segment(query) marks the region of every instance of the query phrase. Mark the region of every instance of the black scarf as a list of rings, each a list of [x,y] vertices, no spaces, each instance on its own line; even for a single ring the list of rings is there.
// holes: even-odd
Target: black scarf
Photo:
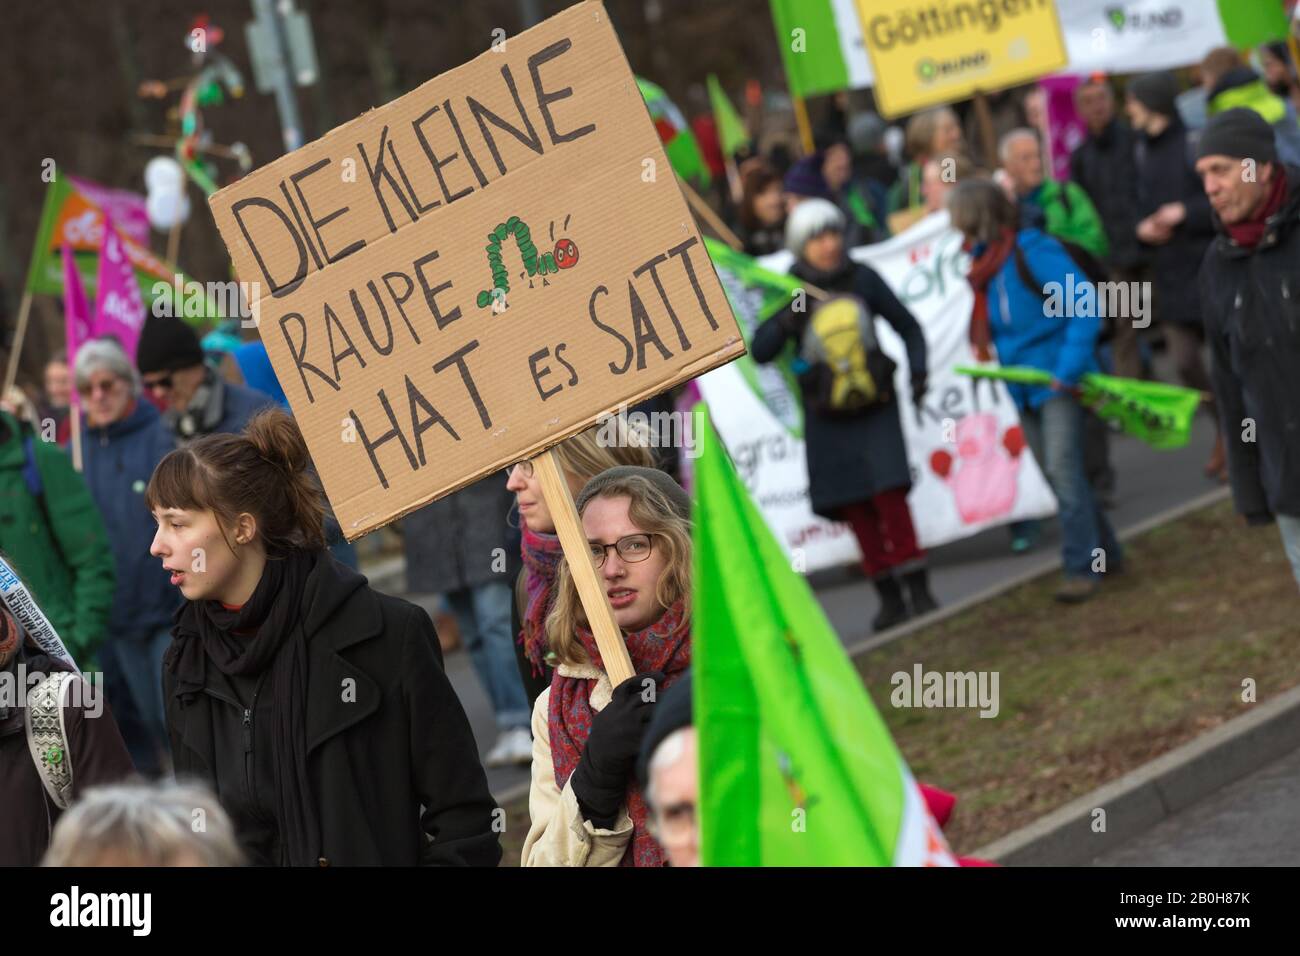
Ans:
[[[210,664],[227,676],[253,677],[271,668],[273,761],[277,779],[277,817],[292,866],[316,866],[320,857],[318,818],[306,767],[306,737],[307,675],[306,636],[302,624],[306,608],[312,605],[307,579],[324,552],[295,551],[280,559],[269,559],[254,593],[238,612],[225,609],[219,601],[186,602],[177,616],[175,656],[171,658],[178,694],[192,694],[201,691],[206,682],[206,669]],[[236,631],[256,631],[240,636]]]
[[[846,254],[841,257],[840,262],[829,271],[824,271],[815,267],[802,258],[798,259],[790,271],[794,275],[826,291],[846,291],[852,287],[854,273],[857,263]]]

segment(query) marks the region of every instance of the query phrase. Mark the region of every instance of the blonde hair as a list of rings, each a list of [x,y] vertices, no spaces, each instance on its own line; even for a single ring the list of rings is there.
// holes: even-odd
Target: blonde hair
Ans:
[[[666,567],[656,584],[656,600],[665,610],[682,598],[689,602],[691,573],[691,522],[676,512],[665,494],[642,476],[631,475],[611,482],[592,498],[629,497],[629,518],[636,527],[653,537],[652,548],[660,547],[665,555]],[[561,663],[576,665],[590,663],[577,635],[577,627],[587,623],[580,599],[566,560],[559,562],[554,603],[545,621],[548,644]]]
[[[579,479],[584,483],[609,468],[625,465],[644,467],[654,467],[653,455],[649,447],[649,438],[643,431],[628,424],[624,418],[614,415],[558,444],[553,449],[563,471]],[[606,428],[612,427],[615,431],[615,440],[612,444],[600,438]]]
[[[929,156],[938,127],[939,119],[946,114],[960,125],[956,113],[951,108],[944,106],[923,111],[910,118],[906,126],[905,139],[905,149],[909,158],[915,161]]]
[[[130,783],[93,788],[58,820],[42,866],[99,866],[106,855],[113,855],[118,866],[122,857],[139,866],[173,866],[189,856],[207,866],[239,866],[245,863],[231,822],[210,790],[201,784],[162,782],[156,784]]]

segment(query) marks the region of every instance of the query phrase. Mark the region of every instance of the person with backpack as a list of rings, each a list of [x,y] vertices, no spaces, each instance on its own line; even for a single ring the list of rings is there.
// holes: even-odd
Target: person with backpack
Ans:
[[[116,584],[113,558],[101,516],[82,476],[76,472],[68,455],[52,442],[43,441],[31,428],[6,412],[0,411],[0,549],[40,604],[75,659],[84,664],[94,663],[95,653],[104,639]]]
[[[1139,75],[1128,84],[1126,110],[1138,134],[1138,211],[1137,238],[1151,256],[1155,312],[1177,375],[1183,385],[1211,394],[1212,385],[1203,354],[1205,342],[1201,300],[1197,286],[1200,265],[1214,237],[1213,213],[1194,169],[1193,144],[1174,103],[1180,86],[1172,72]],[[1216,443],[1204,470],[1207,477],[1227,481],[1226,453],[1222,431],[1216,425]],[[1212,400],[1203,406],[1217,424],[1217,417]]]
[[[168,454],[158,465],[145,491],[145,503],[158,523],[151,549],[184,597],[163,666],[163,695],[176,774],[207,780],[233,820],[242,849],[255,865],[497,865],[501,855],[492,799],[468,719],[443,668],[437,634],[422,608],[374,590],[362,575],[335,560],[325,548],[323,493],[309,467],[307,446],[294,420],[277,407],[256,414],[241,434],[213,433]]]
[[[27,638],[7,607],[0,606],[0,811],[5,823],[0,829],[0,866],[37,866],[49,846],[55,826],[65,810],[89,788],[122,781],[133,775],[133,765],[99,688],[76,675],[67,662],[49,656]],[[25,695],[21,700],[13,698],[18,692]]]
[[[161,688],[163,655],[170,642],[173,615],[182,602],[164,570],[148,555],[156,524],[144,502],[144,489],[157,464],[175,447],[174,437],[155,408],[141,398],[139,379],[129,357],[115,338],[98,338],[82,343],[75,356],[75,381],[83,402],[83,475],[107,528],[117,583],[100,660],[109,679],[108,694],[116,714],[131,713],[135,719],[118,723],[138,769],[149,777],[158,775],[166,761],[167,737]]]
[[[872,627],[881,631],[939,606],[930,591],[925,553],[917,541],[907,499],[912,479],[893,383],[894,364],[880,349],[875,331],[876,316],[888,322],[906,344],[913,403],[919,405],[926,390],[927,350],[922,327],[874,270],[847,257],[844,241],[845,217],[829,201],[809,199],[795,208],[787,223],[786,246],[798,257],[790,273],[831,296],[823,302],[810,301],[808,310],[795,311],[797,300],[755,330],[750,350],[755,362],[774,362],[793,341],[804,414],[811,509],[822,518],[849,523],[861,549],[864,570],[877,589],[881,605]]]
[[[1080,602],[1095,594],[1102,572],[1118,572],[1124,556],[1106,515],[1094,497],[1084,466],[1084,410],[1074,392],[1083,373],[1097,370],[1095,347],[1099,321],[1096,310],[1067,300],[1067,309],[1045,309],[1043,287],[1053,282],[1065,289],[1078,268],[1059,241],[1035,228],[1021,228],[1017,208],[998,185],[988,181],[968,180],[952,191],[948,206],[953,226],[965,236],[965,248],[973,257],[968,277],[975,295],[970,327],[971,345],[981,362],[996,356],[1003,366],[1024,365],[1048,371],[1054,376],[1051,389],[1011,383],[1007,387],[1019,411],[1025,437],[1058,497],[1065,577],[1055,596],[1061,602]]]

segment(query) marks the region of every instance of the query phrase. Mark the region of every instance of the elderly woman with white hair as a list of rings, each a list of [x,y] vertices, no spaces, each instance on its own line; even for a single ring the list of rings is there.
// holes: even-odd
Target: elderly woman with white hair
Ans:
[[[913,403],[919,406],[926,389],[927,347],[920,324],[875,271],[847,256],[844,242],[845,220],[840,210],[827,200],[809,199],[794,209],[786,224],[786,247],[798,257],[790,273],[829,296],[804,308],[801,297],[755,330],[750,350],[755,361],[772,362],[793,342],[803,402],[811,510],[825,518],[849,523],[861,549],[864,570],[878,590],[881,608],[872,625],[877,632],[938,608],[929,588],[925,554],[918,545],[907,499],[912,480],[893,383],[894,363],[879,349],[874,319],[883,318],[905,342]],[[903,597],[905,584],[911,606]]]
[[[167,574],[148,553],[157,526],[144,501],[144,491],[157,463],[175,447],[174,437],[151,402],[140,400],[140,384],[134,365],[116,339],[107,337],[84,342],[75,355],[75,382],[83,407],[83,474],[106,527],[116,569],[116,588],[101,657],[112,707],[122,716],[123,733],[138,769],[149,776],[161,772],[166,759],[167,737],[161,693],[162,656],[171,639],[172,616],[181,601]]]
[[[132,782],[92,788],[58,821],[42,865],[57,867],[114,867],[129,866],[168,867],[207,866],[239,866],[246,863],[230,820],[211,791],[201,784],[168,781],[154,783]]]

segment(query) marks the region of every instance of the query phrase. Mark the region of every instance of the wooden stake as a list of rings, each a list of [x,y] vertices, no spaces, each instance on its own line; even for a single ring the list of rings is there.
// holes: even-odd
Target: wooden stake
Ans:
[[[82,441],[80,423],[80,408],[78,403],[74,402],[71,406],[71,432],[72,460],[75,470],[80,474],[83,470]]]
[[[678,182],[689,204],[697,215],[724,241],[734,249],[739,251],[743,249],[743,243],[740,239],[726,224],[699,194],[684,180],[678,175]]]
[[[13,386],[16,380],[19,360],[25,336],[31,310],[33,295],[31,291],[26,290],[21,300],[17,323],[2,390],[0,395],[6,395]]]
[[[168,239],[166,257],[166,263],[173,267],[177,267],[177,259],[179,251],[180,235],[182,223],[178,220],[170,229]]]
[[[815,143],[804,97],[797,95],[792,95],[792,103],[799,131],[801,143],[806,156],[812,155],[815,151]]]
[[[983,142],[986,166],[989,170],[998,169],[997,145],[995,139],[995,133],[991,110],[986,95],[983,91],[976,91],[974,95],[974,105],[980,132],[980,137]]]
[[[555,525],[567,563],[603,661],[605,671],[614,687],[635,675],[632,663],[608,598],[590,556],[589,546],[578,515],[571,491],[553,451],[549,450],[532,460],[534,471],[539,480],[545,501]]]

